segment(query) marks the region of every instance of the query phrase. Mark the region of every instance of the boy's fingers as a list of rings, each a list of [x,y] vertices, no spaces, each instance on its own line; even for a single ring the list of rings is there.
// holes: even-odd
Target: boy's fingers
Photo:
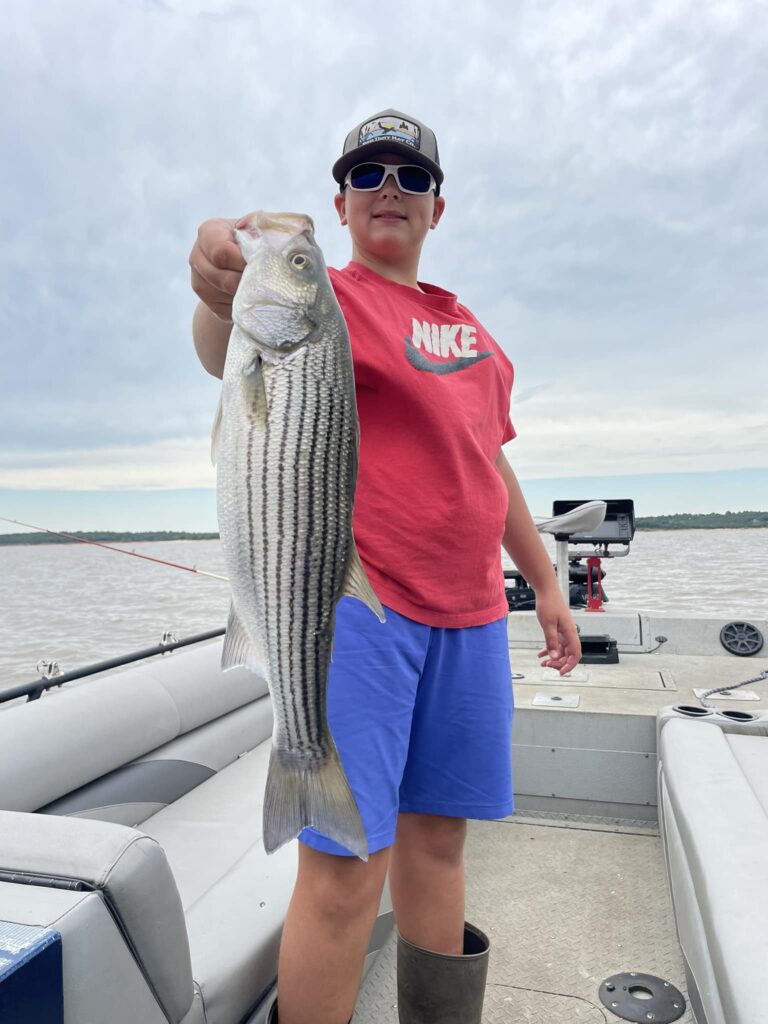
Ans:
[[[206,221],[198,228],[198,236],[189,257],[192,289],[217,317],[230,321],[232,299],[238,288],[245,262],[233,234],[235,221],[219,218]]]
[[[227,226],[216,225],[213,229],[207,229],[203,224],[199,231],[197,240],[191,252],[189,262],[203,270],[207,269],[211,272],[225,272],[230,271],[240,275],[246,265],[239,247],[233,238],[231,228]]]
[[[196,293],[205,301],[208,297],[222,301],[227,297],[231,305],[231,300],[238,288],[242,275],[236,271],[220,270],[203,257],[201,253],[198,257],[194,252],[190,257],[190,265],[192,273],[192,286]]]
[[[200,248],[209,263],[218,270],[225,271],[233,271],[241,274],[246,265],[239,247],[231,237],[225,238],[218,238],[205,246],[201,243]]]
[[[545,642],[547,647],[547,651],[550,657],[555,658],[562,655],[562,650],[560,640],[557,632],[555,628],[545,630]]]

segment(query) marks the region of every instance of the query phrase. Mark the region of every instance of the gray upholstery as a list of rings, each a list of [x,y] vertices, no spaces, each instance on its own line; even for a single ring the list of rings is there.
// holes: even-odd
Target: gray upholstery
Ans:
[[[100,897],[103,905],[111,914],[156,1000],[173,1023],[181,1022],[190,1009],[194,996],[189,947],[183,909],[177,888],[162,848],[155,840],[132,829],[110,823],[5,811],[0,812],[0,871],[6,874],[15,872],[80,880]],[[7,911],[3,906],[2,917],[7,920]]]
[[[159,1005],[102,898],[94,892],[76,892],[43,886],[0,882],[0,907],[9,920],[53,930],[61,934],[64,951],[63,964],[64,1014],[66,1024],[137,1024],[167,1024],[168,1018]],[[195,986],[193,1003],[180,1024],[204,1024],[201,994]]]
[[[712,721],[666,717],[659,735],[659,801],[660,819],[680,944],[685,956],[692,1002],[699,1010],[699,1024],[750,1024],[768,1020],[768,994],[764,982],[768,960],[768,774],[768,737],[761,734],[763,723],[757,722],[755,735],[729,731],[732,724],[718,715]]]
[[[89,914],[107,914],[136,975],[122,998],[136,999],[134,1019],[155,1020],[146,1008],[148,998],[160,1020],[204,1019],[210,1024],[235,1024],[274,979],[281,928],[296,871],[295,843],[268,860],[261,845],[261,802],[272,727],[272,712],[265,682],[246,670],[219,672],[221,641],[83,682],[0,712],[0,780],[13,780],[0,788],[0,870],[40,874],[41,885],[20,887],[28,902],[57,898],[51,878],[83,879],[98,890]],[[72,1009],[66,1024],[112,1017],[92,1015],[96,991],[84,991],[71,972],[65,982]],[[23,900],[0,882],[0,919],[24,921]],[[64,960],[80,945],[85,953],[89,942],[73,928],[83,910],[69,916]],[[91,949],[79,965],[81,974],[104,954],[102,947]],[[142,822],[141,831],[123,826]]]
[[[143,823],[141,828],[163,846],[177,883],[186,918],[194,977],[201,988],[208,1024],[232,1024],[241,1020],[254,1002],[254,995],[263,992],[274,980],[280,936],[296,873],[298,844],[290,843],[268,857],[261,843],[262,801],[270,744],[266,742]]]
[[[14,786],[1,788],[0,806],[9,810],[35,810],[210,721],[267,694],[266,682],[242,668],[221,674],[219,667],[221,642],[195,649],[193,658],[171,654],[122,672],[61,689],[33,702],[16,705],[0,713],[0,780],[13,778]]]
[[[273,716],[269,697],[260,698],[172,740],[161,747],[88,783],[40,808],[40,812],[90,817],[136,826],[229,764],[246,751],[271,737]]]
[[[274,982],[281,931],[296,874],[298,845],[291,842],[268,858],[261,842],[262,799],[271,743],[272,711],[265,682],[244,669],[220,673],[221,640],[55,691],[37,701],[0,710],[0,808],[0,870],[38,873],[39,885],[20,885],[0,879],[0,919],[61,930],[64,954],[65,1024],[163,1024],[241,1024]],[[56,879],[85,879],[95,891],[71,892],[56,888]],[[392,908],[387,893],[382,901],[385,913]]]

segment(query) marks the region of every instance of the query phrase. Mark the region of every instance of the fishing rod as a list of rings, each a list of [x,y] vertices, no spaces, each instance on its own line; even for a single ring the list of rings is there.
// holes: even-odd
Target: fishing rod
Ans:
[[[178,569],[187,571],[225,582],[229,582],[228,577],[166,560],[128,550],[117,546],[91,540],[63,532],[51,530],[46,528],[22,522],[18,520],[0,516],[0,521],[12,523],[37,531],[64,538],[68,540],[101,547],[110,550]]]

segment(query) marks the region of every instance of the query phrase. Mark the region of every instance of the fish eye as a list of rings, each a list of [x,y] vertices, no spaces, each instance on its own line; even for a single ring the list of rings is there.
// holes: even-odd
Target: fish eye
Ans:
[[[294,253],[290,258],[291,265],[297,269],[302,270],[309,266],[309,260],[307,256],[301,253]]]

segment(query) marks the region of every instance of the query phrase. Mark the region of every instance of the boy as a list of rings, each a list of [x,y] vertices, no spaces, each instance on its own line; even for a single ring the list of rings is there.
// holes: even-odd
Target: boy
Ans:
[[[580,659],[578,635],[513,473],[500,448],[515,435],[508,414],[513,371],[503,351],[452,293],[418,281],[419,257],[428,232],[437,227],[445,209],[437,144],[431,130],[411,116],[388,109],[364,121],[349,133],[332,173],[340,189],[334,200],[341,224],[349,227],[353,248],[348,267],[328,271],[350,331],[360,422],[360,462],[354,514],[355,541],[368,576],[388,615],[383,625],[360,603],[344,597],[338,606],[328,690],[328,721],[365,824],[371,856],[366,864],[310,828],[300,835],[299,871],[283,934],[279,966],[279,1024],[345,1024],[352,1015],[366,951],[387,870],[398,929],[398,1007],[401,1024],[480,1024],[489,945],[486,935],[465,922],[463,850],[467,818],[499,818],[512,813],[511,754],[512,690],[506,631],[507,609],[499,553],[501,543],[537,593],[537,613],[546,641],[542,665],[567,673]],[[244,264],[232,234],[236,221],[214,220],[203,223],[190,257],[193,288],[202,301],[195,311],[193,334],[199,358],[208,371],[221,378],[231,324],[231,304]]]

